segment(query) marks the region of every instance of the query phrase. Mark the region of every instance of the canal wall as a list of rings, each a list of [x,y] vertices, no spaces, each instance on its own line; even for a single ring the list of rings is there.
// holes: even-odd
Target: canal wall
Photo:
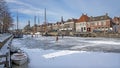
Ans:
[[[48,36],[54,36],[58,35],[59,36],[64,35],[65,36],[69,36],[82,37],[100,37],[113,38],[120,38],[120,33],[112,33],[104,32],[106,33],[102,32],[95,32],[97,33],[93,32],[92,33],[90,32],[69,32],[68,34],[64,33],[59,34],[58,32],[50,32],[49,31]]]
[[[113,38],[120,38],[120,33],[78,33],[74,34],[74,36],[81,37],[100,37]]]
[[[115,38],[120,38],[120,33],[94,33],[95,37],[102,37]]]
[[[5,36],[1,36],[0,39],[0,68],[5,68],[6,67],[7,68],[11,68],[10,53],[10,45],[13,38],[13,37],[14,36],[9,34]]]

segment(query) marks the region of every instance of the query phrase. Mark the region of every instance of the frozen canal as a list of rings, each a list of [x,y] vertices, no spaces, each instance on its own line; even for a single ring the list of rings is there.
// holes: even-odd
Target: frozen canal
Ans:
[[[55,37],[40,37],[42,36],[32,38],[31,36],[24,36],[24,38],[14,39],[12,43],[13,46],[18,47],[25,51],[29,55],[30,61],[31,62],[20,67],[13,65],[13,68],[120,68],[120,39],[118,38],[114,39],[108,38],[90,38],[72,37],[63,37],[65,38],[59,37],[59,38],[58,42],[55,41]]]

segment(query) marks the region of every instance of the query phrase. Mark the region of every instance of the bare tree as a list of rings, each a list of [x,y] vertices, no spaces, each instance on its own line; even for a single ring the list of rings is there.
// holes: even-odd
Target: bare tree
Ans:
[[[8,29],[11,27],[13,20],[10,13],[6,3],[5,0],[0,0],[0,29],[1,31],[0,32],[8,32]]]

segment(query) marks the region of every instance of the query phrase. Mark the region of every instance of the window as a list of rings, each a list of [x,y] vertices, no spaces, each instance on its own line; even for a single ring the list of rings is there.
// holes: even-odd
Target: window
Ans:
[[[86,30],[85,26],[84,29],[85,30]]]
[[[106,22],[104,22],[104,25],[106,25]]]
[[[94,26],[94,22],[91,22],[91,25]]]
[[[99,25],[101,25],[101,22],[99,22]]]
[[[97,26],[97,22],[93,22],[95,23],[95,26]]]
[[[101,25],[104,25],[104,22],[101,22]]]

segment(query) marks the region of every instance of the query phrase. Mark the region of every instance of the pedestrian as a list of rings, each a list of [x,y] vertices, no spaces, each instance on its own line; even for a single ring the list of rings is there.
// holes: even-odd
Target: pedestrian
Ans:
[[[64,37],[63,33],[62,35],[62,39]]]
[[[32,36],[30,37],[33,37],[33,33]]]
[[[58,36],[56,36],[56,41],[58,41]]]

